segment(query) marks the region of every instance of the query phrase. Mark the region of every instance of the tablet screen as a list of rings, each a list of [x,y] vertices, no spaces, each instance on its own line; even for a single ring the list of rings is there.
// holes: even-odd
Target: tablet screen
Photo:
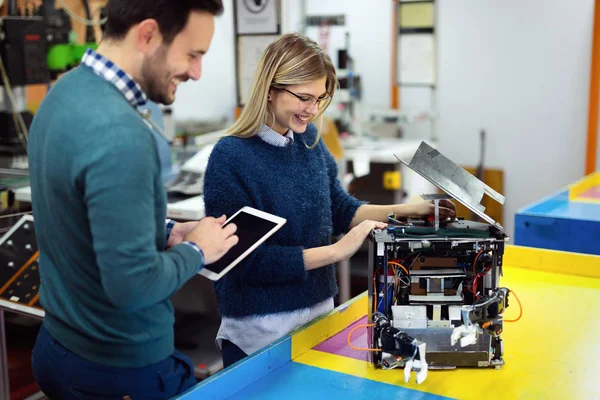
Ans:
[[[245,252],[264,236],[277,226],[277,223],[256,216],[242,211],[226,224],[232,223],[236,224],[237,228],[236,234],[239,239],[238,243],[233,247],[219,260],[212,264],[205,266],[208,270],[218,274]]]

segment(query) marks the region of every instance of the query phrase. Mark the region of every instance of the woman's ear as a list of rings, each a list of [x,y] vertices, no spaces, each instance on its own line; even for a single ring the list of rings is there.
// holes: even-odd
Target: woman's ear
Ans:
[[[271,93],[269,90],[268,95],[268,101],[271,101]]]

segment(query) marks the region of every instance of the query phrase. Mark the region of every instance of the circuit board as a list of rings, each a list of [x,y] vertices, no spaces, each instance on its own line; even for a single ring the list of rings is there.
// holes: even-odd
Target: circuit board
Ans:
[[[0,240],[0,306],[23,313],[43,316],[43,309],[39,300],[40,279],[38,258],[39,252],[35,234],[35,228],[32,215],[24,215]]]

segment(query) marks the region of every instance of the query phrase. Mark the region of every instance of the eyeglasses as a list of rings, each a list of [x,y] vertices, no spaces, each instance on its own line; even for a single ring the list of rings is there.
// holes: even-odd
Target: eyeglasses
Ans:
[[[331,98],[332,97],[328,95],[323,97],[316,98],[310,95],[299,95],[287,89],[283,88],[276,88],[282,90],[283,90],[289,93],[298,99],[301,106],[307,108],[312,108],[316,104],[318,109],[321,109],[324,105],[328,103]]]

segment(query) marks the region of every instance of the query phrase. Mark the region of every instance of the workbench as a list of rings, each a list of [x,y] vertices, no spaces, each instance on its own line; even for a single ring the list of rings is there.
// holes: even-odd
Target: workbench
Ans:
[[[600,339],[597,333],[600,329],[597,311],[600,307],[600,256],[508,245],[504,259],[504,275],[500,284],[509,288],[520,298],[523,309],[522,319],[514,323],[506,323],[503,335],[505,364],[501,369],[483,368],[444,370],[430,370],[426,381],[418,386],[413,372],[410,383],[404,383],[402,370],[385,371],[373,368],[367,361],[367,353],[350,349],[347,340],[349,329],[366,322],[367,298],[366,292],[340,306],[330,313],[203,381],[177,398],[186,400],[201,399],[254,398],[269,399],[430,399],[447,398],[474,399],[488,398],[517,399],[563,398],[582,399],[600,398]],[[352,336],[353,346],[366,347],[366,329],[357,329]],[[512,296],[505,316],[508,320],[519,315],[519,305]]]
[[[600,255],[600,171],[589,175],[549,196],[518,210],[515,217],[515,227],[514,244],[524,246]]]

